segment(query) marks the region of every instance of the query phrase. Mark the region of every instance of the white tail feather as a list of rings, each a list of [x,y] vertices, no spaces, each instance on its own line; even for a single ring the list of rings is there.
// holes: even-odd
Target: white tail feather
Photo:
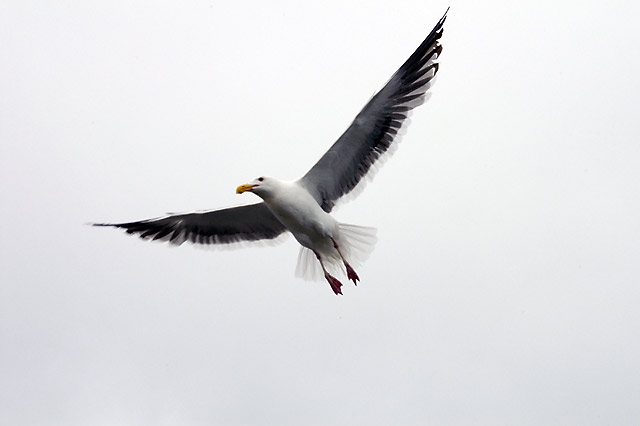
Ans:
[[[339,223],[338,226],[339,233],[336,238],[340,251],[347,261],[352,266],[360,266],[369,256],[373,250],[377,241],[376,232],[375,228]],[[312,250],[305,247],[301,247],[299,253],[295,272],[295,276],[308,280],[320,280],[324,277],[322,269],[320,264]],[[326,268],[333,275],[345,275],[345,269],[342,260],[336,251],[334,249],[329,253],[320,253]]]
[[[309,249],[301,245],[299,252],[298,259],[295,272],[295,276],[308,281],[319,281],[323,276],[321,267],[314,253]]]

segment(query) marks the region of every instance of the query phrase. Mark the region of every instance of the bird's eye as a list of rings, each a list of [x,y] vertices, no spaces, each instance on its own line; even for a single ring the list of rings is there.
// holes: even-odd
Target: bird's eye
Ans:
[[[261,182],[264,181],[264,177],[259,177],[258,180],[259,181]]]

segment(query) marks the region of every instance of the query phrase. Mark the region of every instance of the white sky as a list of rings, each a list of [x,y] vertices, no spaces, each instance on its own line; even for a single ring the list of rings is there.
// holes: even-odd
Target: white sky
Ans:
[[[313,5],[290,1],[250,2],[44,2],[20,0],[0,3],[0,178],[2,250],[0,254],[0,425],[633,425],[640,419],[640,289],[640,155],[638,113],[640,64],[637,2],[451,2],[439,77],[430,102],[416,110],[401,146],[359,198],[334,212],[340,221],[378,227],[379,243],[368,263],[359,269],[361,286],[345,285],[344,297],[335,297],[326,282],[304,282],[293,277],[298,248],[292,237],[277,247],[211,250],[151,244],[116,231],[83,226],[85,222],[138,220],[171,212],[220,207],[257,201],[252,194],[234,195],[234,187],[264,173],[291,180],[303,174],[344,130],[362,106],[422,41],[450,3],[438,1],[324,2]]]

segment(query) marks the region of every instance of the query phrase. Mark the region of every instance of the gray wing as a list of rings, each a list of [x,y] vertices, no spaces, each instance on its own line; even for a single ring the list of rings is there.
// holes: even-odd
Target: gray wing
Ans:
[[[121,228],[125,229],[127,233],[137,235],[144,239],[164,241],[179,245],[187,241],[198,244],[226,244],[244,241],[253,241],[273,239],[283,233],[286,229],[263,202],[256,204],[223,209],[172,215],[134,222],[110,224],[94,224],[94,226],[105,226]]]
[[[330,212],[339,198],[353,190],[363,177],[367,175],[374,163],[395,143],[398,131],[402,126],[411,110],[424,102],[429,85],[438,70],[438,65],[435,61],[440,55],[442,48],[439,41],[443,33],[443,25],[446,18],[445,14],[418,48],[391,78],[385,86],[368,102],[345,132],[313,167],[299,181],[312,195],[325,211]]]

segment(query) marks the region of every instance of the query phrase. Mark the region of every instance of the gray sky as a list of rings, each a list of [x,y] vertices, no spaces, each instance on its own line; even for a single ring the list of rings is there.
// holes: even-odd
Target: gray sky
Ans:
[[[445,11],[450,2],[329,2],[313,5],[296,2],[41,2],[20,0],[0,4],[0,145],[1,231],[4,242],[0,256],[0,425],[633,425],[640,419],[640,312],[640,151],[637,113],[640,68],[637,2],[451,2],[439,77],[430,101],[416,110],[400,147],[360,197],[334,212],[340,221],[378,227],[379,242],[371,258],[360,270],[361,286],[345,285],[343,298],[334,296],[326,282],[304,282],[293,277],[298,247],[292,237],[276,247],[207,250],[148,243],[116,231],[83,226],[85,222],[136,220],[176,212],[254,202],[253,194],[235,195],[234,187],[264,173],[289,180],[301,176],[345,129],[362,106],[414,50]]]

